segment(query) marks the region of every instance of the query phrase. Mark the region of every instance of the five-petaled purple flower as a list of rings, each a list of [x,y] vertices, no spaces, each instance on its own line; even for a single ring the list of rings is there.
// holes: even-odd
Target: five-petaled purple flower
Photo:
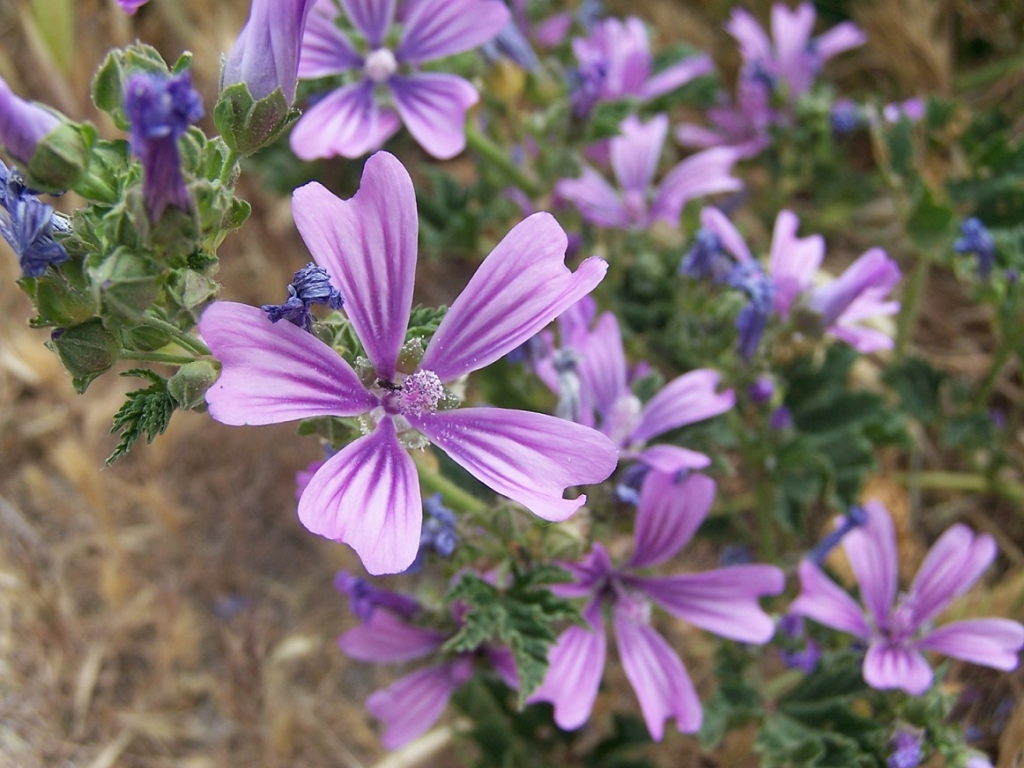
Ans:
[[[646,101],[667,93],[714,69],[709,56],[701,55],[683,59],[656,74],[653,73],[653,57],[650,51],[647,30],[640,18],[630,17],[624,21],[614,18],[608,18],[595,24],[588,38],[575,38],[571,43],[578,63],[571,100],[575,114],[584,118],[596,103],[631,97]]]
[[[40,106],[22,99],[14,94],[4,80],[0,77],[0,142],[13,158],[26,165],[32,160],[37,144],[61,123],[60,118],[52,112]]]
[[[654,472],[647,474],[641,490],[635,530],[636,546],[632,558],[622,566],[614,565],[605,547],[595,542],[591,554],[578,564],[563,564],[575,581],[553,588],[560,596],[590,598],[582,613],[589,626],[566,629],[549,653],[550,668],[541,687],[531,697],[531,701],[551,701],[555,708],[555,722],[566,731],[578,728],[586,722],[593,708],[606,660],[606,639],[602,615],[605,604],[611,607],[615,636],[624,670],[636,693],[652,739],[661,740],[666,719],[674,718],[680,731],[691,733],[699,730],[702,720],[702,705],[679,657],[650,623],[652,601],[673,615],[721,636],[748,643],[764,643],[771,639],[775,628],[772,619],[757,605],[760,596],[779,594],[786,580],[781,570],[769,565],[738,565],[696,574],[645,576],[637,571],[658,566],[672,558],[692,537],[710,510],[715,491],[714,481],[697,473],[678,483],[673,476]]]
[[[445,160],[459,154],[465,147],[464,121],[467,109],[478,101],[479,95],[469,81],[451,74],[418,71],[418,67],[427,62],[474,48],[494,38],[511,18],[507,8],[500,0],[341,0],[345,14],[365,42],[365,50],[358,51],[337,23],[339,12],[333,0],[317,0],[306,27],[299,67],[300,78],[315,78],[355,71],[355,79],[309,107],[292,132],[291,145],[296,155],[307,160],[338,155],[355,158],[379,148],[404,124],[419,144],[432,156]],[[394,43],[392,27],[401,23],[400,39]]]
[[[953,600],[967,592],[996,557],[996,544],[989,534],[975,535],[964,525],[954,525],[939,538],[925,558],[908,592],[898,592],[899,562],[892,519],[882,503],[870,501],[863,506],[868,518],[866,524],[847,533],[842,544],[859,585],[866,611],[809,560],[802,561],[798,569],[803,589],[789,610],[868,641],[863,667],[864,680],[875,689],[899,688],[912,695],[920,695],[930,687],[934,675],[922,652],[931,651],[1005,671],[1017,668],[1019,651],[1024,645],[1024,627],[1019,622],[996,618],[958,621],[936,629],[931,623]]]
[[[511,689],[518,688],[518,676],[511,652],[503,648],[494,648],[486,645],[477,653],[460,653],[438,664],[415,671],[398,679],[387,688],[375,692],[366,699],[367,710],[387,725],[381,742],[387,749],[397,749],[428,730],[442,715],[452,694],[473,676],[479,659],[485,661]],[[417,627],[406,622],[385,608],[378,607],[363,624],[344,633],[338,640],[340,649],[351,658],[372,663],[401,663],[437,654],[449,636],[438,630]]]
[[[24,275],[30,277],[39,277],[45,272],[48,266],[62,263],[70,258],[68,252],[54,237],[54,231],[70,232],[70,224],[63,215],[55,213],[52,207],[43,203],[25,187],[24,181],[16,171],[10,170],[0,161],[0,234],[8,243],[17,256]]]
[[[130,76],[125,88],[125,109],[130,125],[130,140],[132,152],[140,159],[143,169],[143,193],[152,221],[158,221],[168,206],[189,211],[191,204],[181,168],[178,140],[203,114],[201,96],[192,88],[190,72],[185,72],[172,77],[140,72]]]
[[[321,416],[360,417],[368,432],[327,460],[303,490],[298,509],[300,519],[311,531],[354,547],[370,574],[402,572],[414,561],[420,543],[423,512],[416,468],[403,446],[417,447],[432,442],[483,483],[548,520],[564,520],[583,504],[586,498],[562,499],[565,488],[601,482],[611,474],[618,460],[615,445],[597,431],[544,414],[486,407],[451,410],[452,400],[444,385],[495,361],[531,337],[600,283],[608,266],[598,258],[586,259],[574,274],[563,264],[567,237],[550,214],[535,214],[517,226],[491,253],[446,314],[417,366],[400,364],[411,307],[415,274],[418,225],[414,188],[406,170],[394,156],[381,151],[366,161],[359,191],[350,200],[340,200],[316,182],[295,190],[292,213],[306,245],[346,299],[345,312],[368,358],[357,373],[334,349],[290,323],[272,323],[259,308],[227,302],[214,303],[204,314],[198,327],[222,366],[221,378],[207,393],[210,415],[225,424],[266,424]]]
[[[661,113],[645,124],[633,115],[621,122],[620,134],[609,141],[611,167],[621,190],[616,190],[592,167],[584,165],[582,175],[575,179],[561,179],[554,189],[559,197],[573,202],[587,221],[602,227],[630,229],[645,229],[660,220],[677,227],[682,209],[687,201],[700,196],[741,189],[743,182],[729,174],[739,156],[731,148],[716,148],[694,154],[671,169],[655,190],[652,185],[668,129],[668,118]]]

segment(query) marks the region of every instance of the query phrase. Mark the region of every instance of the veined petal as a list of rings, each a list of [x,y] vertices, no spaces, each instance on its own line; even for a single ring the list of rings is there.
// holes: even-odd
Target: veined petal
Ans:
[[[594,288],[604,276],[608,264],[595,257],[587,258],[573,274],[564,264],[567,236],[550,213],[536,213],[516,226],[488,256],[442,320],[426,351],[419,367],[435,372],[443,382],[451,381],[466,373],[489,365],[527,340]]]
[[[700,149],[722,146],[728,143],[728,138],[718,131],[704,126],[690,123],[680,123],[674,130],[674,136],[677,142],[685,147],[692,147]]]
[[[475,407],[451,411],[443,411],[410,419],[414,426],[466,470],[493,490],[518,502],[543,519],[557,521],[565,520],[586,501],[585,495],[571,500],[561,498],[566,488],[602,482],[614,471],[617,461],[617,450],[607,438],[595,430],[549,415],[509,409]]]
[[[382,662],[397,663],[424,657],[438,651],[447,638],[439,631],[413,626],[386,609],[375,609],[368,621],[345,632],[338,639],[339,648],[351,658],[366,662],[378,663]]]
[[[272,323],[261,309],[231,302],[215,302],[206,309],[199,323],[200,334],[222,365],[221,376],[206,394],[210,415],[222,423],[236,425],[277,423],[319,416],[356,416],[376,407],[377,399],[365,389],[347,362],[332,349],[311,334],[288,322]]]
[[[582,358],[577,367],[582,388],[586,391],[583,400],[593,403],[599,413],[606,416],[617,399],[624,393],[628,393],[626,360],[618,322],[614,314],[607,311],[601,315],[592,333],[587,334],[576,350]],[[562,342],[570,346],[576,346],[571,342]]]
[[[988,618],[955,622],[930,632],[917,643],[917,649],[935,651],[962,660],[1006,671],[1015,670],[1019,662],[1019,653],[1024,644],[1024,626],[1015,621],[996,618]]]
[[[823,62],[842,52],[861,46],[866,42],[867,37],[863,30],[851,22],[842,22],[823,33],[815,39],[815,50]]]
[[[677,483],[673,475],[651,470],[644,478],[640,494],[635,525],[636,550],[629,564],[633,567],[651,567],[664,562],[679,552],[688,543],[707,515],[714,500],[716,489],[714,481],[704,475],[694,474]]]
[[[418,478],[414,464],[398,441],[394,425],[390,418],[384,418],[373,432],[356,440],[326,462],[310,481],[299,502],[298,513],[301,522],[314,533],[348,544],[356,551],[368,572],[373,575],[402,572],[413,562],[419,547],[422,519],[422,507]]]
[[[646,123],[641,123],[636,116],[627,117],[619,126],[620,134],[610,140],[610,153],[613,170],[621,188],[626,192],[633,192],[645,195],[653,180],[669,126],[667,115],[659,114]]]
[[[638,698],[647,727],[653,740],[659,741],[663,738],[665,721],[675,717],[679,731],[686,733],[696,732],[702,724],[702,707],[692,683],[679,657],[668,644],[652,627],[635,623],[625,611],[615,610],[614,615],[616,638],[624,670]]]
[[[798,57],[806,51],[810,42],[816,15],[814,8],[810,3],[804,2],[792,11],[782,3],[774,3],[771,10],[772,34],[775,44],[775,52],[778,58],[786,63]]]
[[[419,0],[407,18],[401,43],[396,51],[396,58],[405,63],[418,64],[475,48],[493,39],[510,20],[511,16],[506,6],[498,0]]]
[[[774,307],[777,314],[786,319],[797,296],[810,288],[824,256],[825,243],[820,234],[805,238],[798,238],[796,234],[799,224],[799,218],[791,211],[783,210],[778,215],[774,226],[769,263],[769,270],[775,289]]]
[[[387,688],[374,692],[366,701],[367,711],[385,723],[387,727],[381,741],[385,749],[397,749],[424,733],[441,717],[453,692],[472,677],[472,662],[468,659],[460,658],[441,665],[422,669],[400,678]]]
[[[701,226],[715,234],[721,242],[724,249],[730,253],[738,260],[742,262],[748,262],[754,260],[742,236],[729,219],[716,207],[709,206],[702,209],[701,214]]]
[[[415,195],[409,173],[393,155],[382,151],[368,159],[364,167],[359,189],[351,199],[342,201],[318,183],[309,183],[293,193],[293,215],[301,236],[318,264],[326,269],[345,300],[345,311],[378,376],[393,381],[399,351],[403,343],[410,313],[416,268],[418,222]]]
[[[305,79],[327,76],[355,68],[363,67],[363,59],[354,49],[346,36],[336,24],[335,20],[339,14],[333,0],[317,0],[307,20],[300,53],[298,77]]]
[[[826,330],[831,335],[848,344],[862,354],[868,354],[885,349],[892,349],[895,345],[894,340],[884,332],[861,326],[834,325]]]
[[[785,574],[774,566],[754,564],[728,567],[702,573],[650,578],[630,577],[630,582],[641,587],[646,594],[671,614],[717,635],[746,643],[767,643],[775,633],[775,624],[771,617],[761,609],[757,599],[766,595],[778,595],[785,587]]]
[[[677,446],[669,444],[658,444],[649,446],[638,452],[624,456],[622,458],[632,458],[658,472],[674,476],[681,471],[704,469],[711,464],[711,459],[704,454]]]
[[[601,615],[601,604],[596,598],[588,605],[583,614],[588,626],[584,627],[573,626],[563,632],[548,653],[549,668],[542,684],[530,697],[529,702],[547,701],[554,705],[554,720],[561,729],[569,731],[582,727],[591,715],[605,666],[607,641]]]
[[[865,524],[852,530],[843,537],[842,544],[860,587],[862,601],[871,613],[877,626],[886,627],[889,613],[895,599],[898,585],[898,560],[895,535],[890,514],[880,502],[872,500],[862,505],[868,519]]]
[[[883,641],[875,641],[870,644],[863,665],[864,680],[872,687],[879,690],[899,688],[914,696],[924,693],[930,687],[933,677],[933,673],[924,656],[917,650],[896,646],[891,646]]]
[[[725,26],[727,31],[740,45],[740,51],[743,58],[746,62],[769,59],[772,53],[771,41],[761,25],[748,11],[740,8],[734,8],[729,21]]]
[[[349,19],[358,30],[364,35],[371,50],[381,47],[388,29],[392,24],[395,13],[395,0],[341,0],[342,7]]]
[[[406,127],[420,145],[430,154],[439,159],[449,159],[461,153],[465,147],[465,137],[464,128],[466,111],[479,100],[479,95],[469,82],[455,75],[438,73],[416,73],[408,76],[393,76],[389,81],[396,109]]]
[[[708,55],[700,55],[682,59],[660,72],[655,74],[643,85],[640,95],[645,100],[654,98],[674,90],[700,76],[708,74],[714,71],[714,62]]]
[[[586,221],[603,227],[618,228],[629,226],[629,217],[620,195],[603,176],[591,167],[584,164],[581,176],[575,179],[560,179],[555,186],[555,194],[557,198],[572,202]]]
[[[800,563],[798,571],[801,581],[801,592],[790,608],[791,613],[811,618],[824,625],[865,638],[869,637],[871,633],[861,608],[848,593],[843,590],[824,574],[819,568],[809,561],[804,560]]]
[[[917,623],[923,623],[943,610],[952,600],[968,591],[993,561],[998,551],[994,540],[988,533],[975,536],[969,528],[959,524],[951,527],[936,541],[922,563],[909,591],[914,609],[914,618]]]
[[[678,377],[666,385],[644,406],[639,427],[634,432],[631,438],[642,443],[656,436],[676,428],[712,417],[730,410],[735,404],[734,390],[715,391],[720,378],[718,372],[708,369],[698,369]]]
[[[358,158],[369,152],[380,148],[398,129],[400,124],[396,114],[390,110],[380,110],[373,98],[373,83],[367,79],[339,88],[316,103],[305,112],[291,133],[290,146],[299,159],[310,160],[338,155],[350,158]]]
[[[651,209],[651,216],[673,225],[677,224],[683,207],[689,200],[702,196],[723,192],[736,191],[743,188],[743,181],[730,175],[734,165],[740,156],[736,149],[729,147],[714,147],[699,152],[687,158],[670,170],[658,187]]]

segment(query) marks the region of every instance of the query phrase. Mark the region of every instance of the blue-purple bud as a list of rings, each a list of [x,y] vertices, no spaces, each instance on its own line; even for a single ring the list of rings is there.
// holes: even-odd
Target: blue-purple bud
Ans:
[[[742,291],[749,297],[749,303],[740,312],[736,320],[736,327],[739,334],[739,351],[744,360],[750,360],[758,347],[774,305],[774,285],[755,260],[738,263],[730,273],[726,282],[732,287]]]
[[[708,229],[700,229],[696,234],[694,243],[681,262],[679,272],[695,279],[710,279],[716,282],[721,282],[726,278],[730,269],[730,263],[724,253],[721,241],[718,235]]]
[[[457,530],[457,517],[443,505],[440,494],[436,494],[423,500],[423,506],[427,515],[421,532],[420,551],[430,547],[439,555],[446,558],[452,555],[460,540]]]
[[[346,571],[339,571],[334,580],[335,588],[349,598],[350,610],[364,623],[369,621],[375,609],[379,607],[390,611],[404,618],[408,618],[416,614],[421,609],[419,604],[413,597],[375,587],[363,578],[353,576]]]
[[[787,405],[782,405],[773,411],[769,419],[769,429],[778,432],[788,430],[792,428],[793,422],[792,411]]]
[[[496,61],[500,56],[504,56],[526,71],[534,71],[538,69],[540,64],[536,54],[514,20],[510,20],[494,39],[481,47],[481,53],[490,60]]]
[[[766,376],[761,376],[748,388],[748,393],[751,399],[755,404],[760,405],[768,403],[774,394],[775,389],[772,380]]]
[[[864,121],[861,111],[857,104],[849,99],[837,99],[832,105],[830,112],[830,123],[833,131],[838,134],[846,134],[854,131],[861,126]]]
[[[865,524],[868,520],[867,514],[861,506],[852,506],[840,525],[822,539],[808,554],[808,559],[820,567],[832,549],[839,544],[844,536],[852,530]]]
[[[43,203],[26,188],[20,176],[0,162],[0,233],[18,257],[24,275],[30,277],[40,277],[48,267],[68,260],[69,256],[64,247],[54,238],[54,232],[70,232],[70,225],[62,215],[55,213],[52,207]]]
[[[893,750],[887,761],[887,768],[915,768],[920,765],[922,757],[922,741],[920,733],[902,727],[893,737],[891,745]]]
[[[995,248],[994,239],[983,223],[977,217],[971,217],[963,221],[960,229],[961,237],[954,242],[954,251],[961,254],[975,253],[978,260],[978,273],[980,277],[986,277],[990,274],[994,264]]]
[[[35,104],[25,101],[14,94],[4,80],[0,77],[0,142],[14,159],[28,166],[38,143],[60,125],[62,121],[57,115]]]
[[[185,72],[173,77],[147,73],[136,73],[129,78],[125,91],[125,111],[130,124],[130,139],[132,152],[141,160],[143,168],[143,193],[151,219],[157,222],[167,207],[172,206],[186,211],[192,207],[181,169],[177,140],[203,115],[201,96],[192,88],[190,74]]]
[[[330,282],[329,272],[311,262],[294,274],[293,279],[287,288],[289,296],[285,303],[277,305],[263,305],[262,309],[274,324],[284,319],[302,328],[308,332],[312,331],[313,316],[310,309],[312,304],[326,305],[335,310],[343,308],[344,300],[341,294]]]

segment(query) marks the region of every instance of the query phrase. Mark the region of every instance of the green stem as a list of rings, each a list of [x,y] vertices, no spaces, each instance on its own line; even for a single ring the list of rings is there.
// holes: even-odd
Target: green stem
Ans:
[[[129,360],[164,363],[169,365],[182,366],[195,362],[198,358],[189,356],[177,355],[159,352],[146,352],[131,350],[121,350],[120,359]]]
[[[908,485],[913,485],[923,489],[960,491],[995,494],[1017,503],[1024,503],[1024,485],[1019,483],[996,480],[977,473],[963,473],[938,470],[897,475],[897,479]]]
[[[896,345],[896,352],[898,356],[904,354],[912,338],[920,311],[922,298],[929,274],[930,264],[928,260],[920,254],[917,254],[917,262],[914,267],[911,277],[904,292],[898,322]]]
[[[229,186],[234,175],[239,159],[239,155],[237,151],[228,147],[228,154],[226,158],[219,177],[220,182],[225,186]]]
[[[519,168],[503,150],[482,133],[471,123],[467,123],[465,132],[468,145],[474,149],[489,162],[506,176],[508,180],[530,197],[536,197],[539,193],[537,184]]]
[[[212,352],[201,340],[194,336],[181,330],[172,324],[150,315],[144,315],[138,321],[147,326],[162,330],[171,335],[178,343],[182,347],[203,356],[211,356]]]
[[[1009,359],[1014,346],[1010,339],[1004,337],[997,350],[988,372],[979,389],[975,401],[976,406],[981,407],[987,403],[1003,368]]]
[[[421,485],[424,490],[433,493],[440,493],[444,500],[446,505],[456,510],[465,512],[484,519],[490,511],[489,506],[481,500],[464,490],[442,475],[437,470],[430,466],[425,452],[412,451],[411,455],[416,465]]]
[[[961,73],[954,78],[955,88],[959,91],[970,90],[987,85],[995,81],[1019,68],[1024,67],[1024,55],[1019,55],[1014,57],[999,61],[972,71]]]

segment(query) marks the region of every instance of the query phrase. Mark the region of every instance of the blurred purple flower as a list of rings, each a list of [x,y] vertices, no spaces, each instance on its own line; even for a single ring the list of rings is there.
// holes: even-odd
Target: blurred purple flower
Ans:
[[[252,0],[249,17],[225,60],[222,76],[222,88],[238,83],[244,83],[255,100],[264,99],[280,87],[287,103],[291,104],[295,96],[301,46],[308,16],[316,0]]]
[[[631,391],[621,333],[615,315],[609,312],[602,314],[591,331],[596,307],[588,297],[559,319],[562,350],[571,349],[578,357],[576,368],[579,380],[580,422],[588,426],[598,424],[600,429],[618,447],[620,459],[637,460],[654,469],[672,476],[681,471],[705,468],[711,463],[706,455],[671,444],[646,445],[649,441],[674,429],[724,413],[735,405],[733,390],[716,391],[720,378],[718,373],[709,369],[698,369],[679,376],[668,383],[644,405]],[[558,393],[559,379],[550,356],[537,363],[537,375],[550,387]]]
[[[611,607],[615,636],[624,670],[639,700],[641,709],[652,739],[661,741],[666,720],[675,719],[680,732],[697,732],[702,722],[702,706],[682,662],[665,640],[650,624],[652,602],[674,616],[718,635],[746,643],[764,643],[771,639],[775,628],[772,620],[758,605],[758,597],[781,593],[786,579],[780,569],[765,565],[741,565],[695,574],[667,576],[642,576],[636,571],[664,564],[688,543],[709,512],[715,493],[715,482],[697,473],[678,483],[669,475],[652,472],[644,479],[637,515],[634,556],[617,568],[601,543],[595,543],[590,555],[578,564],[561,564],[573,577],[573,583],[556,585],[554,591],[562,597],[584,597],[590,600],[582,612],[588,626],[568,628],[549,652],[550,667],[543,683],[529,700],[553,702],[556,723],[566,731],[581,727],[590,718],[606,661],[606,639],[602,613],[604,604]]]
[[[586,116],[598,102],[635,98],[644,102],[674,90],[692,80],[713,70],[713,61],[705,55],[686,58],[655,74],[646,27],[639,18],[631,17],[623,21],[611,17],[595,23],[588,38],[574,38],[572,45],[578,64],[576,87],[571,97],[575,113],[579,116]]]
[[[812,673],[816,667],[821,655],[820,647],[816,641],[806,636],[803,618],[788,612],[780,618],[777,627],[779,640],[784,644],[784,648],[779,652],[786,667],[799,669],[808,675]]]
[[[750,360],[756,351],[762,337],[772,310],[775,290],[772,282],[764,272],[758,262],[751,260],[736,264],[725,279],[728,285],[746,294],[749,302],[739,313],[736,319],[736,326],[739,336],[739,351],[744,360]]]
[[[599,432],[543,414],[487,407],[453,410],[444,384],[490,364],[517,347],[595,287],[606,271],[604,261],[587,258],[573,274],[563,264],[566,236],[550,214],[535,214],[516,227],[491,253],[444,317],[417,367],[398,368],[413,298],[418,227],[415,194],[408,172],[394,156],[381,151],[366,161],[359,191],[350,200],[340,200],[317,183],[307,184],[293,194],[293,216],[306,245],[346,299],[345,312],[368,358],[359,375],[334,349],[290,323],[273,324],[260,309],[230,302],[216,302],[201,316],[200,332],[223,366],[219,381],[206,393],[211,416],[226,424],[266,424],[323,416],[362,416],[370,431],[329,459],[311,479],[297,506],[300,519],[311,531],[354,547],[370,574],[402,572],[412,563],[419,548],[423,512],[416,468],[404,448],[433,443],[483,483],[550,521],[565,520],[587,500],[562,498],[565,488],[601,482],[616,468],[616,447]]]
[[[931,621],[956,598],[966,593],[996,556],[996,544],[989,534],[974,535],[965,525],[954,525],[939,538],[928,553],[908,591],[898,594],[898,558],[892,520],[882,503],[870,501],[864,505],[868,523],[846,534],[842,543],[857,580],[866,611],[809,560],[803,560],[798,568],[803,589],[789,610],[869,642],[863,666],[864,681],[876,689],[899,688],[914,696],[922,694],[931,686],[933,674],[922,652],[935,651],[958,659],[1003,670],[1016,669],[1019,651],[1024,644],[1024,627],[1019,622],[996,618],[958,621],[935,630]]]
[[[332,0],[317,0],[307,25],[299,65],[299,78],[317,78],[356,70],[356,79],[311,105],[292,132],[291,145],[296,155],[307,160],[338,155],[354,159],[381,147],[403,123],[419,144],[432,156],[444,160],[459,154],[465,147],[464,123],[466,111],[478,101],[479,96],[471,83],[456,75],[419,71],[418,66],[435,59],[472,49],[494,38],[508,22],[511,14],[500,0],[374,0],[342,0],[345,15],[365,41],[366,50],[359,52],[337,22],[340,12]],[[387,47],[389,32],[396,23],[401,24],[400,40],[394,49]],[[379,97],[385,97],[389,106],[383,106]]]
[[[125,110],[130,126],[130,140],[132,152],[140,159],[143,169],[143,193],[152,221],[158,221],[166,208],[172,206],[187,211],[192,207],[182,173],[177,141],[203,114],[201,96],[192,88],[190,72],[172,77],[146,73],[136,73],[129,78],[125,88]]]
[[[36,104],[23,100],[13,93],[4,79],[0,77],[0,143],[13,158],[26,165],[30,162],[35,151],[37,144],[61,123],[61,119],[54,113]]]
[[[627,117],[620,126],[621,133],[609,141],[611,166],[621,190],[616,190],[592,167],[584,164],[582,176],[575,179],[562,179],[555,186],[556,195],[575,204],[586,221],[604,227],[641,230],[660,220],[672,226],[678,226],[680,214],[686,202],[700,196],[741,189],[742,182],[729,174],[738,157],[732,149],[719,148],[697,153],[678,164],[668,172],[656,189],[652,187],[661,152],[668,130],[668,118],[661,113],[645,124],[634,116]]]
[[[410,618],[420,611],[420,606],[416,599],[407,595],[375,587],[365,579],[353,576],[343,569],[336,574],[334,585],[337,590],[348,597],[350,610],[365,624],[369,621],[377,608],[383,608],[403,618]]]
[[[130,15],[134,15],[139,8],[147,3],[150,0],[117,0],[118,4],[124,12]]]
[[[882,115],[885,120],[890,123],[898,123],[901,119],[906,119],[913,123],[919,122],[925,115],[926,109],[924,101],[920,98],[914,97],[901,102],[897,102],[888,104],[883,107]]]
[[[775,391],[775,387],[771,378],[767,376],[759,376],[752,385],[748,388],[748,395],[755,404],[762,405],[771,401]]]
[[[892,751],[886,763],[887,768],[916,768],[920,765],[922,757],[922,734],[918,731],[900,727],[892,739]]]
[[[18,258],[23,274],[28,277],[40,277],[48,267],[68,260],[69,255],[65,249],[54,237],[54,231],[70,232],[70,225],[63,215],[55,213],[52,207],[43,203],[25,187],[24,181],[18,173],[0,162],[0,234],[7,242]]]
[[[473,676],[476,659],[482,656],[510,688],[518,688],[518,677],[511,653],[506,649],[483,646],[481,653],[461,653],[439,664],[421,669],[399,678],[387,688],[375,692],[365,701],[368,711],[387,725],[381,744],[388,749],[397,749],[428,730],[442,715],[452,694]],[[375,610],[365,623],[344,633],[338,640],[340,649],[351,658],[370,663],[400,663],[438,654],[449,636],[439,631],[412,626],[387,610]]]
[[[953,248],[956,253],[965,254],[974,253],[978,260],[978,273],[980,277],[985,278],[990,274],[994,265],[995,251],[995,241],[991,234],[978,217],[969,217],[962,222],[960,229],[961,237],[955,241]]]

